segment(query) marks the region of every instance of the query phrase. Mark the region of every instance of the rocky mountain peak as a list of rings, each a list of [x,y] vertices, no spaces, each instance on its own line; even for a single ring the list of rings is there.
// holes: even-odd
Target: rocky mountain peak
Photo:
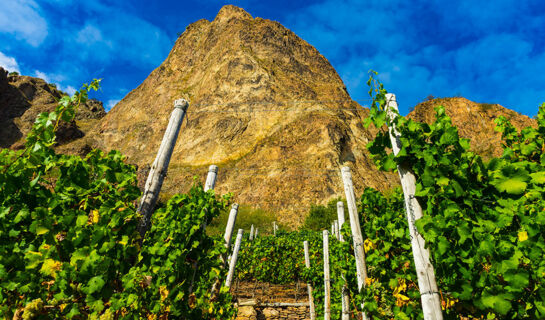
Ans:
[[[224,5],[220,10],[214,20],[214,22],[221,23],[223,23],[232,19],[239,19],[244,20],[253,19],[251,15],[243,9],[239,7],[232,5]]]
[[[106,149],[119,149],[142,168],[152,163],[166,127],[174,99],[185,98],[191,102],[172,157],[168,178],[163,186],[168,193],[183,192],[191,186],[194,176],[204,177],[210,163],[220,167],[217,186],[218,192],[231,192],[237,202],[280,212],[279,220],[294,225],[300,224],[311,203],[323,203],[344,193],[339,167],[348,163],[353,169],[356,187],[361,188],[366,185],[382,189],[390,186],[395,176],[376,172],[364,148],[373,132],[363,129],[362,122],[368,111],[351,99],[340,77],[325,57],[309,44],[277,22],[259,18],[254,19],[242,9],[226,5],[212,22],[200,20],[186,28],[163,63],[137,88],[132,91],[109,112],[93,135],[94,145]]]

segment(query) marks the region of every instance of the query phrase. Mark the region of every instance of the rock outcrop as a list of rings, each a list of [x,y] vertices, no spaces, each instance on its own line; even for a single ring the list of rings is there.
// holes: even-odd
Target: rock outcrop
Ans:
[[[29,132],[36,117],[42,112],[54,110],[58,100],[65,94],[57,89],[54,84],[49,84],[42,79],[33,77],[10,74],[0,66],[0,148],[10,148],[17,149],[23,147],[25,135]],[[76,114],[76,119],[71,123],[61,125],[57,132],[57,142],[62,145],[82,137],[105,113],[102,103],[96,100],[90,100],[85,104],[80,106]]]
[[[408,116],[416,121],[430,123],[435,120],[435,107],[441,105],[445,107],[445,112],[451,119],[454,125],[457,126],[461,137],[470,139],[472,150],[479,154],[485,159],[501,156],[502,152],[501,141],[501,134],[495,130],[495,119],[501,116],[505,117],[519,130],[525,127],[537,125],[536,121],[526,116],[509,109],[505,108],[498,104],[478,103],[459,97],[453,98],[442,98],[432,99],[418,104]]]

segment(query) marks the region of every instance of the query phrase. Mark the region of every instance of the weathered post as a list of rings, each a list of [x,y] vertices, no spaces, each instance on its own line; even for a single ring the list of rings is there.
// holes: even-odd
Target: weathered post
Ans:
[[[231,248],[231,241],[235,223],[238,212],[239,205],[236,203],[234,203],[231,208],[226,226],[226,229],[224,235],[224,246],[228,249],[224,256],[221,257],[223,269],[226,266]],[[214,283],[211,291],[212,297],[216,297],[218,293],[220,283],[218,278]]]
[[[344,275],[342,275],[342,278],[345,282],[342,289],[342,313],[341,320],[349,320],[350,316],[349,306],[349,293]],[[344,212],[344,205],[342,201],[338,201],[337,204],[338,229],[338,237],[339,241],[344,242],[344,240],[340,231],[345,221]]]
[[[343,238],[341,233],[340,232],[345,221],[344,212],[344,205],[342,201],[338,201],[340,202],[337,202],[337,211],[339,230],[339,240],[343,242]]]
[[[230,212],[226,226],[226,228],[224,236],[225,245],[229,252],[231,245],[231,241],[236,219],[238,213],[238,209],[239,205],[236,203],[234,203],[231,208]]]
[[[249,236],[249,240],[252,241],[254,236],[254,226],[252,223]]]
[[[276,221],[273,221],[273,235],[276,236],[276,229],[277,231]]]
[[[356,205],[351,173],[350,168],[345,166],[341,169],[346,198],[347,202],[350,222],[353,239],[354,255],[355,255],[358,286],[358,290],[361,291],[365,283],[367,276],[367,271],[365,261],[365,253],[363,245],[363,238]],[[365,311],[363,313],[363,303],[362,305],[362,319],[366,319]]]
[[[334,234],[336,239],[339,240],[339,227],[338,220],[335,220],[334,223]]]
[[[204,188],[204,191],[207,191],[211,189],[214,189],[216,181],[218,169],[219,168],[215,165],[210,165],[207,177]]]
[[[257,238],[258,232],[258,227],[256,227],[254,235],[254,239]]]
[[[209,167],[209,171],[207,175],[207,177],[203,191],[204,190],[205,191],[212,190],[215,186],[217,176],[218,168],[216,165],[210,165]],[[194,261],[196,262],[193,262],[193,268],[194,270],[189,290],[191,293],[193,288],[198,266],[198,261]],[[202,232],[204,233],[207,226],[205,221],[204,221],[201,226]]]
[[[327,230],[323,230],[323,250],[324,272],[324,320],[330,320],[330,281],[329,258],[329,238]]]
[[[152,165],[146,182],[144,191],[137,211],[141,214],[141,218],[138,229],[142,239],[150,227],[150,222],[152,213],[156,204],[161,187],[167,172],[171,156],[187,109],[189,105],[188,101],[184,99],[179,99],[174,101],[174,109],[171,114],[169,121],[156,157]]]
[[[228,289],[231,285],[235,270],[235,268],[238,256],[238,252],[240,248],[243,234],[243,229],[239,229],[235,243],[235,247],[233,251],[233,253],[229,262],[229,270],[225,285]]]
[[[441,308],[441,301],[436,282],[434,268],[430,261],[430,254],[426,246],[424,238],[418,232],[414,222],[422,217],[422,209],[415,196],[416,183],[416,179],[409,166],[403,165],[398,165],[397,167],[404,195],[405,205],[409,228],[413,255],[415,263],[419,289],[421,296],[422,307],[425,320],[436,320],[443,319]],[[398,108],[396,98],[394,94],[386,94],[387,108],[387,113],[391,121],[398,115]],[[401,149],[400,134],[394,126],[390,125],[389,132],[393,152],[396,156]]]
[[[312,292],[312,285],[309,283],[307,283],[307,287],[309,299],[309,304],[310,316],[311,320],[315,320],[316,318],[315,307]],[[310,267],[309,246],[308,241],[307,240],[303,242],[304,246],[305,262],[305,266],[308,270]]]

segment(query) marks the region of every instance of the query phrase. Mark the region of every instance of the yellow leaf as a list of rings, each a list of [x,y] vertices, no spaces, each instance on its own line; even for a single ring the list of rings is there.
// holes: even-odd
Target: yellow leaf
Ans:
[[[377,282],[377,279],[375,278],[368,277],[365,279],[365,283],[367,286],[372,284],[373,283]]]
[[[91,211],[92,217],[92,223],[98,223],[99,219],[99,214],[98,210],[93,210]]]
[[[160,286],[159,290],[161,298],[161,301],[165,300],[167,297],[169,293],[169,292],[166,288],[166,286]]]
[[[395,295],[400,293],[406,290],[407,286],[405,280],[406,279],[398,279],[398,285],[394,289],[393,295],[395,296]]]
[[[396,306],[402,307],[403,306],[407,304],[410,300],[410,298],[406,296],[401,294],[397,294],[396,296],[395,294],[396,302]]]
[[[528,235],[526,231],[522,231],[518,233],[518,240],[521,242],[528,240]]]
[[[371,249],[376,249],[376,245],[369,239],[366,239],[364,242],[364,249],[366,253]]]
[[[42,268],[41,266],[40,273],[49,276],[56,278],[56,274],[61,268],[62,264],[60,261],[56,261],[52,259],[46,259],[43,263]]]

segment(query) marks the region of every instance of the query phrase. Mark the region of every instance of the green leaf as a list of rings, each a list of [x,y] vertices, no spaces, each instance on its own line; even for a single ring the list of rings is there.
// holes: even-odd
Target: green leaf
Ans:
[[[496,184],[495,185],[498,191],[503,192],[510,193],[508,194],[518,195],[523,194],[527,187],[527,184],[524,179],[519,178],[515,177],[513,178],[506,179],[501,181]]]
[[[545,171],[538,171],[540,172],[531,173],[530,175],[532,179],[531,180],[532,183],[537,184],[545,184]]]
[[[41,235],[46,234],[49,230],[49,229],[43,226],[38,226],[36,229],[36,233],[37,235]]]
[[[79,215],[76,220],[76,225],[80,227],[86,224],[88,220],[88,216],[86,215]]]
[[[105,282],[102,277],[103,276],[96,276],[92,278],[91,279],[88,283],[87,288],[87,293],[90,294],[101,290],[105,284]]]

